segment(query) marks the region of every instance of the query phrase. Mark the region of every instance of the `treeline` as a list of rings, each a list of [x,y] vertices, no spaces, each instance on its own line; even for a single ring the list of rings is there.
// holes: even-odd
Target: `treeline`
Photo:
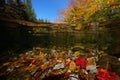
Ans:
[[[94,35],[98,33],[98,29],[101,32],[106,31],[109,35],[110,33],[111,37],[106,36],[108,37],[106,38],[110,40],[109,45],[111,45],[110,49],[108,50],[111,50],[107,53],[118,54],[120,53],[120,36],[119,38],[120,32],[120,0],[68,0],[70,1],[68,6],[64,9],[62,9],[59,13],[58,20],[59,20],[66,23],[72,24],[76,26],[75,29],[76,30],[81,30],[85,31],[84,30],[88,31],[88,30],[92,29],[92,33],[93,31],[97,31],[96,32]],[[103,40],[98,40],[98,44],[102,44],[100,42]],[[106,35],[105,32],[104,35]],[[96,36],[95,39],[97,39]],[[59,17],[60,15],[60,19]],[[98,37],[100,37],[99,35]]]
[[[26,9],[24,3],[20,0],[0,0],[0,17],[4,18],[13,19],[25,20],[29,20],[27,15],[29,14],[26,13]]]
[[[7,15],[7,18],[11,18],[11,16],[14,20],[14,18],[17,19],[27,20],[28,21],[38,22],[42,23],[40,22],[45,23],[49,23],[51,22],[47,19],[37,19],[36,16],[35,12],[32,6],[31,0],[0,0],[0,8],[1,6],[0,11],[0,16],[6,17]]]
[[[32,7],[31,0],[0,0],[0,3],[1,7],[8,7],[6,8],[5,9],[6,13],[10,13],[5,15],[8,16],[16,16],[12,18],[20,19],[17,17],[21,16],[23,18],[19,18],[22,19],[30,21],[35,21],[36,20],[36,16],[34,11]],[[4,11],[3,12],[4,14]]]
[[[20,6],[22,4],[22,0],[0,0],[0,4],[3,5],[7,4],[13,6]]]
[[[46,19],[39,19],[35,22],[42,23],[51,23],[50,20]]]
[[[103,21],[107,21],[120,18],[120,0],[70,0],[69,5],[64,9],[62,9],[59,13],[61,17],[62,15],[62,20],[60,17],[60,21],[61,19],[62,21],[67,23],[76,25],[77,26],[76,29],[83,29],[84,27],[84,25],[88,25],[90,22],[90,24],[95,22],[99,22],[98,23]]]

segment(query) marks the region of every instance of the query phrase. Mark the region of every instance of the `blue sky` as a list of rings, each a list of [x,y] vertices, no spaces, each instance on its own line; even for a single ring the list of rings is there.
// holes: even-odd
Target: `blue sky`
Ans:
[[[67,5],[69,0],[32,0],[32,6],[36,14],[38,20],[40,18],[41,20],[41,18],[50,20],[51,22],[55,22],[54,21],[58,14],[58,12],[60,9],[64,9]]]

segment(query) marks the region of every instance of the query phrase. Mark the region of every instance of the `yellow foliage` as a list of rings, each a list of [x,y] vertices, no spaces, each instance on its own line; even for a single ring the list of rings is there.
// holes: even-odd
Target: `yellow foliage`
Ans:
[[[77,67],[76,66],[75,62],[73,61],[72,60],[69,66],[69,70],[73,72],[74,72]]]
[[[76,28],[75,26],[75,30],[81,30],[82,26],[81,24],[78,24]]]
[[[40,53],[38,56],[38,58],[44,58],[45,56],[45,54],[44,53]]]
[[[92,58],[87,58],[87,65],[95,65],[95,60]]]
[[[92,15],[97,11],[105,7],[106,6],[111,5],[109,4],[113,4],[118,0],[70,0],[70,3],[66,9],[67,10],[64,10],[62,14],[63,14],[63,15],[66,20],[74,22],[76,24],[81,21],[78,19],[83,18],[83,20],[88,20],[91,15]],[[81,29],[81,26],[78,26],[74,29],[79,30]]]
[[[80,56],[80,52],[78,51],[76,51],[76,52],[72,55],[77,57]]]
[[[7,66],[11,63],[9,62],[7,62],[3,64],[3,66]]]
[[[36,65],[31,65],[33,66],[30,66],[26,69],[29,71],[33,71],[36,67]]]
[[[80,30],[80,28],[79,27],[75,27],[75,30]]]

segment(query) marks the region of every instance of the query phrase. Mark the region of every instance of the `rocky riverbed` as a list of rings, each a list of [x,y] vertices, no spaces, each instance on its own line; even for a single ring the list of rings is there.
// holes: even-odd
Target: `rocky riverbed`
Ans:
[[[7,56],[5,62],[3,61],[0,68],[0,79],[3,80],[119,80],[120,78],[120,70],[119,65],[120,67],[120,62],[118,59],[118,58],[111,56],[107,54],[103,51],[95,49],[87,48],[68,48],[59,48],[55,47],[51,48],[41,48],[37,47],[39,48],[34,48],[31,50],[24,52],[26,53],[19,54],[19,56],[10,56],[8,60]]]

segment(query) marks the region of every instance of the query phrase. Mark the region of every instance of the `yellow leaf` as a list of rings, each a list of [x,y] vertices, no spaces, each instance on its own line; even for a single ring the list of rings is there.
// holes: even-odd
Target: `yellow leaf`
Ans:
[[[80,56],[80,52],[78,51],[77,51],[72,55],[77,57],[78,56]]]
[[[38,58],[44,58],[45,56],[45,54],[44,53],[40,53],[38,56]]]
[[[33,66],[30,66],[26,69],[29,71],[33,71],[36,67],[36,65],[31,65]]]
[[[5,62],[7,63],[3,63],[3,66],[7,66],[11,63],[9,62]]]
[[[74,62],[73,60],[70,64],[69,69],[70,71],[74,72],[76,68],[77,68],[75,63]]]

